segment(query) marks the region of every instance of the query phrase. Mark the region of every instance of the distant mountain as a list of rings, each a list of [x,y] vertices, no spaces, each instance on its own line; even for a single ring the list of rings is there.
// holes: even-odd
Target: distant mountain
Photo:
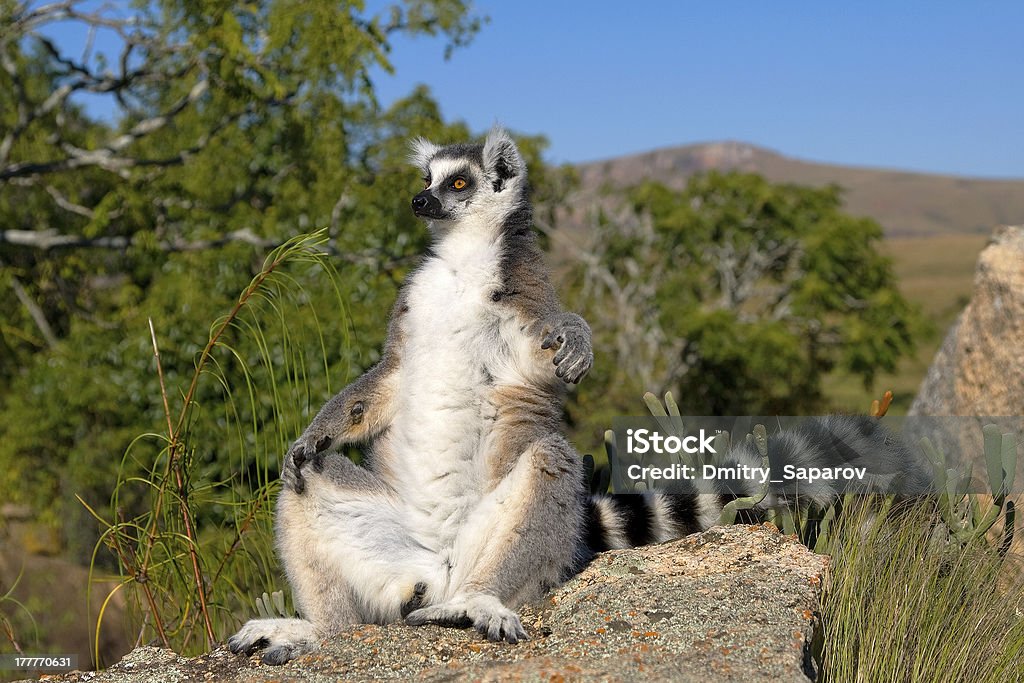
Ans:
[[[607,184],[618,189],[647,179],[654,179],[674,187],[681,187],[691,174],[709,170],[756,172],[775,182],[789,182],[812,185],[838,184],[843,187],[847,210],[853,214],[869,216],[879,221],[888,236],[922,236],[946,233],[989,233],[995,225],[1024,223],[1024,180],[993,180],[835,165],[799,160],[748,144],[729,141],[669,148],[578,165],[584,194],[595,192]]]

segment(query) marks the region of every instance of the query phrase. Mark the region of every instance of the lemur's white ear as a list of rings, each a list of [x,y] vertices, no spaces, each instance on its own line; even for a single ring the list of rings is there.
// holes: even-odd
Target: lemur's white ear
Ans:
[[[526,178],[526,165],[515,143],[506,131],[499,126],[495,126],[488,134],[483,147],[483,160],[484,170],[492,180],[496,192],[503,189],[507,181],[513,178]]]
[[[408,159],[411,164],[425,172],[428,170],[429,161],[437,152],[441,147],[421,137],[416,137],[410,143],[410,151]]]

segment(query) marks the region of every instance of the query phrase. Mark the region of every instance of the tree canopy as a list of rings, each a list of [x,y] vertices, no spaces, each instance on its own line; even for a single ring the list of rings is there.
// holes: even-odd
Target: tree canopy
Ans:
[[[320,246],[338,267],[337,281],[327,282],[314,268],[294,274],[306,300],[289,321],[292,330],[319,330],[298,343],[306,356],[325,355],[328,363],[309,361],[307,402],[318,404],[332,374],[335,385],[372,362],[384,329],[374,313],[389,307],[396,283],[427,235],[406,208],[416,173],[404,163],[406,140],[414,134],[461,140],[470,136],[464,124],[446,124],[426,89],[417,90],[383,110],[374,95],[372,69],[388,69],[389,40],[398,33],[438,36],[449,49],[469,40],[481,22],[461,0],[415,0],[387,5],[371,16],[361,3],[308,4],[283,0],[247,3],[163,2],[118,6],[85,2],[24,3],[2,0],[0,9],[0,286],[18,295],[0,297],[0,455],[2,486],[14,499],[29,499],[55,521],[85,516],[74,494],[94,505],[106,504],[122,454],[135,435],[159,426],[161,410],[146,320],[151,317],[159,336],[172,395],[177,395],[213,321],[226,312],[262,264],[266,251],[299,233],[325,226],[328,237]],[[84,52],[72,54],[48,36],[57,21],[76,26],[86,38]],[[224,387],[203,384],[205,432],[216,442],[215,405]],[[113,111],[111,120],[93,120],[83,110],[82,94],[104,98]],[[292,405],[280,429],[295,431],[309,405]],[[115,54],[92,49],[94,35],[105,31]],[[238,340],[242,360],[259,354],[259,342]],[[68,537],[80,557],[89,555],[91,540]],[[205,457],[226,467],[227,460],[213,445]],[[254,407],[247,419],[271,421]],[[336,291],[344,291],[347,308],[339,308]]]

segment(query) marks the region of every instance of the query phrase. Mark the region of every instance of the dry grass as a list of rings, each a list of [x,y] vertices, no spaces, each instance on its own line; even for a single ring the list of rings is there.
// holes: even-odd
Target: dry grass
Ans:
[[[926,237],[907,237],[889,238],[883,242],[883,253],[892,260],[902,293],[908,298],[921,306],[925,314],[938,323],[950,323],[965,305],[972,291],[974,272],[978,256],[989,239],[988,235],[970,234],[944,234]]]
[[[1009,565],[984,541],[962,546],[946,543],[936,531],[934,510],[928,501],[902,506],[897,515],[874,516],[868,504],[842,519],[835,533],[841,541],[833,556],[833,569],[823,597],[822,679],[826,681],[1020,681],[1024,675],[1024,621],[1019,612],[1024,593],[1018,568]]]

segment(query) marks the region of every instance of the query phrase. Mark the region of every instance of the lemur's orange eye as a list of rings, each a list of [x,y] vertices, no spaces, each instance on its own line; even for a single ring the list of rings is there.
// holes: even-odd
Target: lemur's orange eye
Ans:
[[[426,189],[430,187],[431,183],[431,180],[428,176],[427,178],[423,178],[424,185],[424,189]]]
[[[467,185],[466,180],[460,177],[455,179],[452,183],[451,187],[456,190],[463,190]]]

